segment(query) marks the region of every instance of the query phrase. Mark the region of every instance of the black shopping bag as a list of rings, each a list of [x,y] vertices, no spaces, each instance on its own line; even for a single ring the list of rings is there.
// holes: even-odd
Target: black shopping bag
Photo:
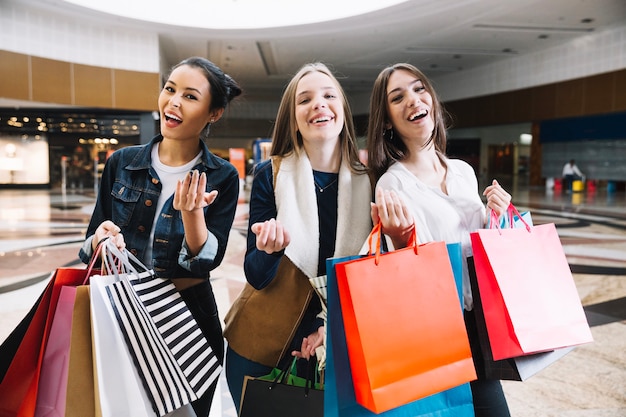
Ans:
[[[241,406],[239,417],[324,417],[324,391],[313,387],[313,378],[307,377],[307,383],[294,385],[293,378],[288,378],[288,372],[286,368],[273,379],[264,377],[256,378],[245,376]],[[316,361],[310,360],[309,375],[313,374],[316,366]]]

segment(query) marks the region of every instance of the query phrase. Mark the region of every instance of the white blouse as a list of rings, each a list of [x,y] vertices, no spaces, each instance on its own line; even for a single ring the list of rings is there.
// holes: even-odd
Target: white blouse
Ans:
[[[414,175],[400,162],[394,163],[380,179],[377,184],[377,188],[396,191],[403,200],[411,212],[415,221],[418,242],[444,241],[448,243],[461,243],[465,257],[472,256],[470,233],[484,227],[485,222],[486,208],[481,199],[478,189],[478,182],[472,166],[461,160],[446,158],[447,171],[445,179],[447,194],[442,191],[440,187],[433,187],[425,184]],[[463,284],[464,306],[467,311],[472,310],[473,304],[467,262],[463,262]]]

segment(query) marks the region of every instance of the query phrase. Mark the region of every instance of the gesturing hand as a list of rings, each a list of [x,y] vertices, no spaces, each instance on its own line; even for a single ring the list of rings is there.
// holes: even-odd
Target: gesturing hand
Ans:
[[[324,341],[324,326],[320,326],[317,331],[304,338],[301,345],[301,349],[292,351],[292,356],[295,356],[299,358],[310,359],[310,357],[314,356],[316,351],[317,347],[322,346]]]
[[[173,206],[176,210],[185,211],[193,211],[209,206],[216,198],[219,191],[215,190],[206,193],[206,185],[207,181],[205,173],[200,174],[197,169],[185,176],[184,180],[178,180],[174,196]]]
[[[372,222],[375,224],[380,221],[383,233],[389,236],[392,240],[396,249],[405,247],[412,231],[414,227],[414,220],[408,208],[402,199],[395,191],[385,190],[378,188],[376,190],[376,204],[372,204],[371,209]]]
[[[258,250],[262,250],[269,254],[283,250],[290,242],[290,236],[287,230],[282,225],[280,222],[272,218],[272,219],[262,222],[256,223],[251,226],[251,230],[256,236],[256,246]]]
[[[499,216],[506,212],[511,202],[511,195],[504,190],[494,178],[491,185],[486,188],[483,194],[487,199],[487,207],[491,209]]]
[[[117,248],[121,250],[125,248],[125,242],[120,227],[108,219],[100,224],[94,233],[94,238],[92,241],[92,250],[96,248],[98,243],[100,243],[103,239],[108,238],[114,243]]]

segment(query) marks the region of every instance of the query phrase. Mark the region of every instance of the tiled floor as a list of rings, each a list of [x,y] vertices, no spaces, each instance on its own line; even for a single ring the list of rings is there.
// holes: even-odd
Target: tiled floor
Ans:
[[[577,348],[558,362],[524,382],[503,382],[513,417],[603,417],[626,416],[626,197],[623,192],[609,194],[601,190],[591,193],[556,193],[522,187],[512,187],[514,202],[520,211],[530,209],[535,223],[555,222],[592,330],[594,342]],[[32,190],[0,190],[0,341],[4,340],[27,311],[42,290],[51,271],[60,266],[78,265],[77,254],[94,200],[92,193],[70,192],[66,193]],[[242,268],[245,239],[247,204],[241,202],[230,238],[228,251],[223,264],[214,272],[212,280],[221,315],[225,314],[245,281]],[[223,374],[220,383],[221,396],[216,396],[211,416],[236,416]]]

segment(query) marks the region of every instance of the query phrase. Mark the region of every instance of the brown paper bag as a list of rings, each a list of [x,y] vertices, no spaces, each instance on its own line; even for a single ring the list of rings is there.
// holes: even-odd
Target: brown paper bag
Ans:
[[[89,286],[84,285],[77,287],[73,316],[72,327],[66,401],[66,417],[95,417],[95,394],[93,367],[91,327]]]

